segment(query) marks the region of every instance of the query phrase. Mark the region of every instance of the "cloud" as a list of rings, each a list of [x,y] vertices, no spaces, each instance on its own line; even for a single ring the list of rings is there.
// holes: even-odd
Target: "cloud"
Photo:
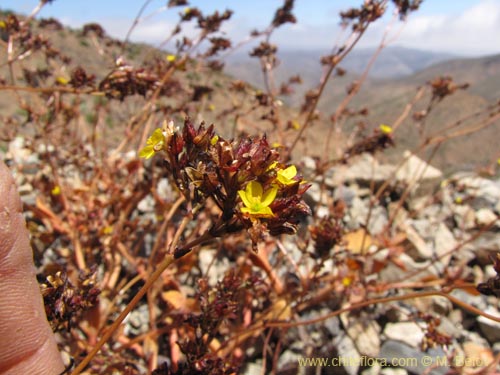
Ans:
[[[421,49],[432,50],[470,55],[500,53],[500,47],[498,43],[498,37],[500,33],[500,1],[490,0],[484,0],[456,15],[443,15],[421,16],[417,13],[410,19],[401,34],[397,44],[408,46]]]
[[[500,0],[480,0],[469,3],[468,8],[458,12],[454,10],[451,1],[449,7],[439,13],[432,10],[431,6],[411,14],[406,23],[396,22],[390,27],[390,37],[396,37],[391,44],[420,49],[473,56],[500,53],[498,38],[500,34]],[[271,40],[282,49],[322,49],[328,51],[346,38],[350,32],[341,30],[338,23],[338,17],[329,16],[321,19],[317,17],[313,20],[298,15],[300,20],[305,18],[304,22],[292,25],[288,24],[276,30]],[[131,40],[145,42],[157,45],[168,37],[177,19],[167,17],[162,19],[155,18],[139,23],[131,36]],[[256,20],[250,15],[236,12],[234,17],[223,24],[222,30],[235,44],[247,38],[252,29],[266,27],[253,24]],[[379,44],[391,19],[390,15],[372,25],[357,47],[374,47]],[[132,24],[132,19],[102,18],[97,20],[111,36],[123,39]],[[200,33],[194,23],[183,25],[185,35],[191,39]],[[63,22],[73,27],[82,26],[66,18]]]
[[[500,53],[500,46],[498,42],[500,34],[500,0],[481,0],[473,3],[461,12],[453,14],[453,6],[448,7],[448,14],[419,14],[419,12],[410,15],[406,23],[396,22],[388,29],[389,16],[371,25],[368,31],[360,41],[358,47],[377,47],[387,29],[391,45],[398,45],[412,48],[465,55],[479,55]],[[337,24],[333,22],[329,25],[322,25],[314,24],[295,26],[286,26],[277,30],[273,38],[275,43],[284,48],[330,49],[338,42],[342,42],[349,32],[343,32]]]

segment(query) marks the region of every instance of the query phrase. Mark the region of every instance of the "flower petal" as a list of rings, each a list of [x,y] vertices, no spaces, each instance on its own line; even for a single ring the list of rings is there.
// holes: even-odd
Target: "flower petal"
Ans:
[[[389,125],[383,124],[382,123],[379,127],[380,131],[384,134],[388,134],[392,133],[393,129]]]
[[[276,161],[272,163],[271,163],[267,169],[267,171],[271,171],[275,169],[276,169],[276,168],[278,164],[278,162]]]
[[[246,207],[242,207],[240,212],[248,214],[254,217],[272,217],[275,215],[269,207],[260,207],[258,211],[256,211],[251,208]]]
[[[269,207],[262,207],[256,215],[262,217],[271,217],[275,215]]]
[[[275,186],[273,186],[265,192],[261,200],[261,204],[262,206],[267,208],[274,200],[277,194],[278,190],[279,189]]]
[[[290,179],[294,178],[297,174],[297,170],[295,166],[296,165],[292,165],[282,171],[282,174],[286,177]]]
[[[296,165],[292,165],[287,168],[283,170],[279,170],[277,173],[277,180],[283,185],[291,185],[296,183],[298,181],[294,180],[294,178],[297,174],[297,170],[295,166]]]
[[[252,205],[252,203],[248,200],[246,192],[247,191],[239,190],[238,193],[243,203],[246,207],[251,207]],[[243,211],[245,207],[240,210],[243,212],[245,211]]]
[[[139,157],[147,159],[151,158],[155,153],[154,146],[152,145],[148,145],[139,151]]]
[[[164,142],[165,138],[163,132],[161,128],[157,128],[153,133],[150,138],[149,138],[147,143],[152,142],[149,144],[157,144],[161,142]]]
[[[255,181],[250,181],[247,185],[245,190],[247,198],[251,203],[259,202],[262,200],[263,190],[262,186],[259,182]]]

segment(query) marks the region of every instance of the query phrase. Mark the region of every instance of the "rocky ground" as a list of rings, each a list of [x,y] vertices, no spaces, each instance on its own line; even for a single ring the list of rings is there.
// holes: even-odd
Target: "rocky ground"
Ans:
[[[317,217],[328,215],[332,202],[343,200],[347,211],[342,221],[346,232],[342,249],[375,262],[389,259],[397,247],[397,262],[389,262],[377,273],[368,276],[378,285],[393,285],[414,282],[418,291],[418,283],[435,281],[436,285],[454,278],[479,283],[496,276],[491,258],[500,252],[500,181],[498,175],[483,177],[473,173],[456,173],[445,178],[441,172],[409,153],[400,166],[379,164],[371,155],[362,155],[351,165],[333,167],[318,177],[314,177],[315,161],[306,157],[298,164],[307,180],[312,183],[307,199]],[[500,355],[500,324],[478,315],[440,296],[373,305],[366,308],[286,331],[287,346],[278,359],[279,374],[429,374],[497,372]],[[28,206],[35,205],[39,192],[31,183],[42,174],[50,174],[50,168],[42,164],[36,152],[28,148],[20,137],[12,142],[1,158],[7,162],[15,176],[23,202]],[[486,313],[500,317],[500,303],[498,298],[455,288],[450,295]],[[208,248],[200,250],[199,265],[201,270],[210,268],[209,279],[212,284],[233,264],[226,258],[214,258],[214,251]],[[345,305],[332,296],[332,300],[298,311],[294,319],[305,320],[320,318]],[[148,308],[145,304],[130,313],[124,332],[133,336],[146,332],[148,328]],[[296,262],[299,274],[308,274],[314,265],[314,259],[305,260],[296,242],[290,237],[283,242],[288,254]],[[247,348],[246,357],[250,359],[240,373],[250,375],[263,373],[260,347]],[[451,341],[445,347],[423,348],[430,324]],[[154,201],[149,194],[138,203],[140,216],[154,216]],[[59,174],[65,184],[79,181],[83,172],[66,166],[66,174]],[[399,242],[389,245],[380,240],[387,228],[397,228]],[[328,365],[300,366],[303,358],[329,358]],[[335,276],[337,271],[334,257],[324,262],[322,272]],[[418,311],[440,317],[437,321],[409,319]],[[166,179],[161,179],[155,192],[166,196],[171,193]],[[374,192],[388,181],[387,191],[374,201]],[[285,278],[289,270],[280,268],[277,273]],[[398,290],[396,286],[385,295],[397,295]],[[54,249],[50,247],[44,258],[49,260]],[[133,154],[123,158],[133,160]]]

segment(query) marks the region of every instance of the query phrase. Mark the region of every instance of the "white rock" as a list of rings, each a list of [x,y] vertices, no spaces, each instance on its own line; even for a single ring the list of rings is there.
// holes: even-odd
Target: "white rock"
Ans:
[[[488,225],[497,220],[498,218],[496,214],[491,210],[487,208],[482,208],[475,212],[475,218],[476,222],[479,226],[483,226]]]
[[[435,255],[439,261],[433,264],[439,268],[444,267],[448,265],[453,253],[453,251],[457,246],[457,242],[454,237],[452,233],[445,224],[441,222],[438,227],[434,239],[434,251]]]
[[[395,169],[395,167],[391,165],[382,165],[371,155],[366,153],[359,156],[352,164],[347,166],[343,165],[336,168],[335,172],[329,180],[328,183],[332,186],[338,186],[346,182],[357,182],[366,184],[373,181],[377,183],[383,182],[390,179]]]
[[[424,336],[422,329],[419,325],[414,322],[400,322],[398,323],[389,323],[385,326],[384,331],[385,336],[389,339],[394,340],[400,341],[414,348],[418,348],[421,343]]]
[[[24,138],[18,136],[8,144],[8,151],[6,155],[8,159],[12,158],[16,164],[21,165],[27,163],[33,163],[38,161],[38,156],[32,153],[32,151],[26,147],[26,143]]]
[[[442,179],[443,175],[441,171],[427,163],[407,150],[403,155],[406,160],[402,166],[396,171],[396,179],[397,179],[411,185],[414,195],[418,190],[419,195],[425,194],[430,192],[439,185]]]
[[[479,316],[477,319],[480,328],[482,332],[489,342],[493,344],[493,343],[500,342],[500,323],[489,319],[483,316]],[[491,306],[488,306],[485,311],[487,313],[494,316],[498,317],[500,316],[500,312],[496,309]]]
[[[425,353],[418,349],[413,348],[399,341],[387,340],[382,346],[379,358],[386,360],[388,364],[392,363],[396,364],[414,374],[424,374],[432,363],[426,363],[425,358],[444,358],[446,355],[441,348],[431,349]],[[432,369],[431,375],[443,375],[448,372],[449,368],[444,366],[438,366]]]
[[[381,375],[407,375],[408,373],[409,372],[404,369],[400,368],[393,368],[388,367],[381,369],[380,374]]]
[[[419,256],[424,259],[430,259],[432,256],[432,249],[428,246],[426,242],[418,233],[412,226],[407,223],[402,223],[401,228],[406,232],[407,238],[413,245],[417,251]]]
[[[310,187],[306,192],[304,197],[307,203],[312,206],[316,206],[319,203],[323,204],[327,204],[329,192],[327,189],[322,195],[321,189],[319,184],[313,182]]]
[[[303,173],[308,175],[313,173],[316,169],[316,162],[313,157],[305,156],[301,158],[300,163],[301,169]]]
[[[351,205],[353,199],[357,196],[359,196],[359,194],[357,194],[356,190],[350,187],[344,185],[340,185],[334,190],[333,197],[336,200],[340,200],[344,201],[347,205]]]
[[[245,375],[258,375],[262,374],[263,368],[263,364],[261,363],[255,363],[249,362],[241,369],[242,373],[240,374]]]
[[[380,337],[380,333],[381,329],[377,322],[372,320],[363,320],[355,319],[346,314],[342,314],[341,319],[348,335],[354,342],[358,352],[362,355],[370,357],[374,357],[378,356],[381,344]]]
[[[435,273],[431,268],[431,261],[417,262],[411,258],[408,254],[404,253],[399,255],[399,259],[404,266],[406,271],[404,271],[393,263],[389,263],[385,268],[380,271],[379,276],[379,281],[390,282],[400,281],[404,277],[407,282],[415,281],[419,281],[423,278],[428,277],[435,277]],[[415,275],[407,278],[407,274],[412,274],[415,273]]]
[[[463,204],[458,205],[454,204],[452,206],[452,210],[454,214],[454,218],[457,223],[458,227],[463,230],[468,230],[472,229],[476,227],[476,214],[473,209],[469,205]]]
[[[226,271],[230,269],[229,261],[226,257],[219,259],[213,259],[217,256],[217,251],[213,249],[205,248],[201,248],[198,254],[199,260],[199,267],[203,275],[207,276],[209,284],[214,286],[219,281]]]
[[[328,207],[322,205],[322,206],[317,207],[316,210],[315,214],[316,216],[317,217],[321,219],[321,218],[325,218],[329,216],[330,215],[330,211],[328,208]]]
[[[142,211],[143,212],[153,212],[155,204],[154,199],[151,195],[148,195],[144,197],[137,205],[138,210]]]
[[[347,222],[348,227],[353,228],[358,228],[366,225],[369,212],[369,203],[367,199],[361,199],[357,196],[352,199],[352,201],[348,211]],[[369,233],[373,235],[379,234],[383,230],[385,229],[388,222],[387,210],[380,206],[376,205],[372,207],[369,221],[367,227]]]
[[[486,201],[493,207],[499,202],[500,198],[500,183],[497,181],[493,181],[485,178],[474,176],[461,174],[457,174],[453,176],[453,177],[458,184],[466,189],[466,194],[482,199]]]
[[[123,159],[125,162],[129,162],[137,159],[138,156],[136,151],[135,151],[132,150],[127,152],[122,155]]]
[[[163,178],[158,181],[157,190],[158,195],[161,199],[166,200],[170,199],[172,197],[173,193],[172,188],[167,178]]]
[[[403,155],[406,161],[400,169],[396,173],[396,178],[406,181],[411,181],[417,179],[442,178],[442,172],[438,169],[432,166],[421,159],[415,155],[413,155],[410,151],[406,150]]]
[[[338,354],[338,358],[348,359],[346,360],[352,359],[355,361],[348,366],[344,366],[344,371],[350,375],[354,375],[358,373],[359,365],[355,360],[359,359],[360,355],[356,349],[355,345],[353,341],[349,336],[344,333],[340,333],[339,335],[334,338],[333,343],[337,348]]]

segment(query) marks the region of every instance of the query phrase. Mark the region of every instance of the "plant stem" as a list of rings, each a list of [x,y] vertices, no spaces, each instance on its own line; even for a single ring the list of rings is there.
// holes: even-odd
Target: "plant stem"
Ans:
[[[158,279],[165,269],[167,269],[175,260],[173,256],[169,254],[163,260],[151,276],[148,278],[143,286],[117,318],[106,331],[95,346],[79,364],[72,373],[72,375],[77,375],[81,373],[93,358],[119,327],[127,315],[131,312],[153,284]]]
[[[161,275],[179,256],[174,258],[170,250],[168,253],[150,277],[146,281],[144,285],[128,304],[118,317],[106,331],[96,345],[78,365],[72,373],[71,375],[77,375],[81,373],[99,351],[104,344],[108,341],[113,334],[119,327],[125,318],[134,308],[154,283],[158,280]],[[176,248],[178,242],[181,234],[185,229],[191,219],[191,215],[184,216],[184,218],[176,232],[173,240],[169,247],[171,249]],[[195,207],[192,211],[199,209],[199,207]],[[187,254],[189,250],[182,254],[183,255]]]

